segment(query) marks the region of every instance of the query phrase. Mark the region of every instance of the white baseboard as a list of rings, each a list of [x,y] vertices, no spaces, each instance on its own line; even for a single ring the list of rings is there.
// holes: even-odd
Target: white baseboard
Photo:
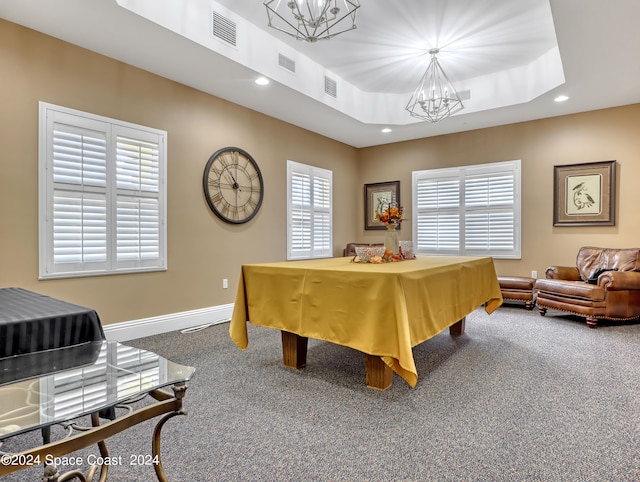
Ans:
[[[106,338],[109,340],[124,341],[158,334],[206,325],[210,325],[222,323],[230,321],[234,304],[222,305],[190,311],[170,314],[154,317],[123,322],[103,326]]]

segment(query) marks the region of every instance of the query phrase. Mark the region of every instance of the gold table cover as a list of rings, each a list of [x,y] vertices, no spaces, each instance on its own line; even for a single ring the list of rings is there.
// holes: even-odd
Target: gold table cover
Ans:
[[[483,304],[487,313],[491,313],[502,304],[502,298],[492,258],[452,256],[417,256],[415,260],[378,264],[353,263],[349,257],[243,265],[230,326],[230,337],[238,347],[244,350],[248,345],[247,320],[254,325],[273,328],[350,347],[367,354],[380,356],[382,360],[414,388],[418,378],[411,348],[444,331]]]

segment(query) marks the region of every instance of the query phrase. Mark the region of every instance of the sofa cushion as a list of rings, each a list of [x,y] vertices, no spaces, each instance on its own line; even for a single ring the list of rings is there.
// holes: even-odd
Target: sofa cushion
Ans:
[[[606,295],[605,290],[597,285],[593,285],[582,281],[552,280],[544,279],[538,279],[535,285],[535,289],[539,292],[548,292],[576,298],[581,298],[596,301],[604,301]]]
[[[577,256],[576,265],[579,271],[581,279],[584,281],[594,277],[595,273],[602,270],[633,271],[640,271],[640,248],[621,249],[589,247],[582,247]]]

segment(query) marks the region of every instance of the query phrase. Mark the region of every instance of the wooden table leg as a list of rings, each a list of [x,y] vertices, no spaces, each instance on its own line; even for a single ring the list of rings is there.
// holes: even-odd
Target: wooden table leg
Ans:
[[[367,387],[381,390],[385,390],[391,386],[392,382],[392,369],[378,356],[365,354],[366,382]]]
[[[281,331],[282,335],[283,361],[285,366],[298,369],[302,368],[306,366],[306,362],[308,339],[307,337],[303,337],[296,334],[284,331]]]
[[[466,317],[465,317],[460,320],[454,324],[450,326],[449,331],[450,331],[450,335],[460,335],[464,334]]]

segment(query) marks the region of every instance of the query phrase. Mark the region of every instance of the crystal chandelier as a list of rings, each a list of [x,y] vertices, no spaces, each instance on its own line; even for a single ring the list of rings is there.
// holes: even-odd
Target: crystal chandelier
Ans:
[[[265,0],[264,4],[266,8],[269,22],[268,26],[285,33],[299,40],[304,40],[310,42],[315,42],[322,39],[329,39],[339,34],[356,28],[356,18],[357,10],[360,6],[358,0]]]
[[[431,61],[422,79],[406,107],[411,116],[434,123],[438,122],[463,109],[464,107],[460,97],[444,72],[438,61],[436,56],[439,52],[439,49],[432,49],[428,52],[431,54]]]

